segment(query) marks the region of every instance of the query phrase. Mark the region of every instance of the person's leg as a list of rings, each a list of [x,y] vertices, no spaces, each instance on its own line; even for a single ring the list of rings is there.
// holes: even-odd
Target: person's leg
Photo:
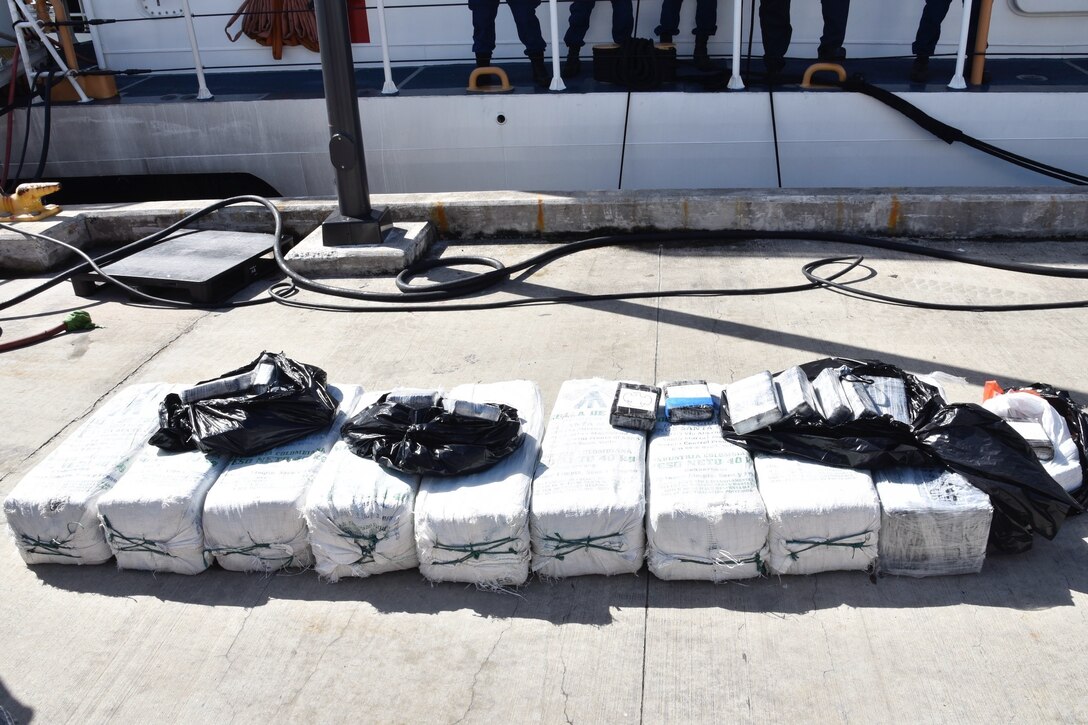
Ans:
[[[916,57],[912,64],[909,77],[912,82],[919,83],[924,83],[928,80],[929,74],[928,70],[930,57],[934,52],[940,36],[941,26],[951,5],[951,0],[926,0],[923,9],[912,50]]]
[[[660,23],[655,30],[654,33],[659,36],[662,42],[672,42],[673,38],[679,33],[679,17],[681,5],[683,0],[663,0],[661,10]]]
[[[570,10],[568,29],[565,34],[564,41],[568,49],[567,56],[561,70],[561,77],[566,78],[573,78],[580,74],[581,69],[580,50],[584,44],[584,39],[589,26],[591,14],[595,4],[595,0],[572,0]]]
[[[847,27],[850,0],[822,0],[823,30],[818,51],[818,58],[825,61],[838,62],[846,58],[846,52],[843,46]]]
[[[551,79],[544,62],[544,53],[546,45],[542,35],[539,20],[536,13],[536,9],[540,4],[541,0],[506,0],[512,12],[519,37],[525,48],[525,53],[531,62],[533,79],[536,84],[547,87]]]
[[[612,8],[612,34],[614,42],[621,43],[629,39],[633,36],[634,24],[632,0],[611,0]]]
[[[716,25],[717,11],[717,0],[697,0],[696,9],[696,26],[692,32],[694,35],[708,37],[715,35],[717,29]]]
[[[472,14],[473,28],[473,52],[476,56],[478,61],[483,55],[489,61],[483,65],[489,64],[491,55],[494,49],[496,40],[495,35],[495,22],[497,15],[499,0],[468,0],[468,5]]]
[[[940,36],[941,27],[951,5],[951,0],[925,0],[914,43],[912,45],[912,52],[917,56],[924,56],[928,59],[934,52]]]
[[[784,66],[784,58],[792,37],[792,27],[790,23],[790,0],[760,0],[758,12],[764,49],[764,62],[769,72],[780,72]]]
[[[568,28],[564,36],[564,44],[571,48],[580,48],[584,43],[584,39],[589,26],[591,14],[595,4],[595,0],[572,0],[570,7]]]
[[[693,59],[697,68],[703,71],[711,71],[718,70],[717,66],[710,59],[708,49],[708,38],[716,33],[717,0],[697,0],[696,11],[696,26],[693,31],[695,38],[695,46],[693,54]]]

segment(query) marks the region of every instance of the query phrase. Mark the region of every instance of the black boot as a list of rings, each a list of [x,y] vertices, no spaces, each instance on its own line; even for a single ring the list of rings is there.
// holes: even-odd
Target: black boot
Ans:
[[[670,34],[664,34],[664,33],[660,35],[660,44],[673,44],[673,36]]]
[[[533,81],[539,86],[546,88],[550,86],[551,77],[547,70],[544,59],[544,55],[542,53],[529,56],[531,66]]]
[[[909,75],[909,79],[913,83],[925,84],[928,80],[929,74],[928,75],[929,57],[925,55],[918,55],[913,62]]]
[[[568,49],[568,54],[561,71],[561,77],[567,79],[576,77],[581,73],[580,47],[569,46]]]
[[[693,57],[696,68],[701,71],[708,72],[718,70],[717,66],[710,58],[707,47],[708,41],[708,36],[702,35],[697,35]]]
[[[499,82],[496,76],[489,74],[482,74],[477,79],[477,86],[479,87],[496,85]],[[476,68],[490,67],[492,58],[490,53],[476,53]]]

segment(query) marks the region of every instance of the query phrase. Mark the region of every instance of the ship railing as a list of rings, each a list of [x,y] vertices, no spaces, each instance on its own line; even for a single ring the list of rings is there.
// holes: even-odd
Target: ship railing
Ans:
[[[971,83],[981,83],[982,67],[985,59],[986,37],[992,0],[964,0],[963,11],[957,48],[955,70],[948,84],[949,89],[966,89],[967,60],[971,57],[968,46],[969,25],[973,3],[982,3],[981,12],[971,70]],[[28,0],[7,0],[12,15],[28,80],[32,85],[37,75],[30,64],[25,47],[27,34],[35,35],[73,86],[82,101],[90,100],[75,81],[76,69],[70,68],[58,54]],[[208,14],[193,14],[189,0],[180,0],[180,11],[176,17],[184,20],[198,82],[197,99],[212,99],[212,94],[208,87],[194,20]],[[374,10],[378,21],[379,41],[384,80],[381,92],[386,95],[397,94],[399,90],[393,78],[389,36],[387,28],[385,0],[370,0],[375,3],[367,9]],[[739,90],[745,87],[740,74],[743,40],[742,15],[744,0],[733,0],[732,49],[732,71],[727,86],[730,90]],[[549,88],[554,91],[566,90],[560,72],[560,50],[562,38],[559,28],[558,0],[548,0],[549,30],[551,49],[552,80]],[[97,18],[93,0],[83,0],[85,15],[90,19]],[[92,38],[97,38],[96,28],[93,24],[90,28]],[[756,0],[750,0],[753,13]],[[395,7],[412,7],[411,3]],[[105,65],[99,55],[100,68]]]

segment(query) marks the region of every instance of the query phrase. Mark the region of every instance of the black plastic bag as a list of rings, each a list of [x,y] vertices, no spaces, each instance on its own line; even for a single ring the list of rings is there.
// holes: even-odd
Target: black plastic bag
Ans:
[[[1074,400],[1068,392],[1045,383],[1036,382],[1026,387],[1012,389],[1007,392],[1028,391],[1036,393],[1053,406],[1066,422],[1079,454],[1082,473],[1082,485],[1070,494],[1082,507],[1088,507],[1088,410]]]
[[[947,404],[934,387],[895,366],[881,362],[828,358],[800,366],[811,381],[824,369],[846,367],[849,374],[863,379],[867,376],[896,377],[903,379],[912,422],[909,426],[886,415],[832,425],[823,420],[789,418],[747,435],[737,435],[728,422],[728,409],[723,409],[722,428],[724,438],[752,452],[789,455],[833,466],[862,469],[938,466],[959,473],[990,496],[995,511],[989,546],[1000,551],[1018,552],[1030,549],[1033,532],[1053,539],[1068,514],[1079,506],[1043,468],[1028,445],[1010,426],[997,416],[977,405]]]
[[[485,470],[520,447],[524,437],[516,409],[498,403],[498,421],[448,411],[440,404],[417,407],[387,400],[383,395],[378,402],[363,410],[342,426],[341,435],[355,454],[375,460],[382,466],[406,473],[451,476]]]
[[[338,404],[326,387],[326,373],[319,368],[295,362],[283,355],[266,352],[250,364],[212,380],[204,381],[181,395],[170,393],[160,405],[160,428],[149,441],[153,445],[171,451],[195,450],[223,452],[236,456],[251,456],[327,428],[336,416]]]

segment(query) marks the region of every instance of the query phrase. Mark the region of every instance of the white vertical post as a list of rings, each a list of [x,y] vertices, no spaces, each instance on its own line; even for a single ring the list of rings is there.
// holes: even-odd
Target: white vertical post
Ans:
[[[198,82],[198,87],[197,100],[211,100],[213,96],[206,84],[203,67],[199,51],[189,0],[182,0],[182,7],[185,18],[188,35],[192,50]]]
[[[734,11],[733,16],[733,36],[732,73],[727,85],[727,88],[731,90],[740,90],[745,88],[739,72],[740,66],[742,35],[742,6],[743,0],[733,0]]]
[[[562,80],[561,74],[560,61],[558,23],[558,13],[557,0],[550,0],[549,5],[550,25],[552,56],[552,63],[553,77],[550,86],[550,90],[555,91],[560,91],[565,90],[565,85]]]
[[[963,12],[955,72],[953,77],[947,86],[952,89],[961,90],[966,88],[966,83],[964,78],[964,74],[967,52],[967,46],[969,31],[970,20],[972,9],[972,0],[963,0]]]
[[[389,95],[394,95],[398,93],[398,89],[392,78],[391,63],[387,34],[385,12],[384,0],[377,0],[377,5],[381,48],[385,81],[382,90],[382,94]]]
[[[18,0],[8,0],[9,11],[13,21],[13,27],[22,62],[28,85],[32,90],[34,86],[33,70],[30,61],[28,49],[22,29],[27,21],[23,15],[21,8],[22,6],[18,4]],[[11,80],[14,83],[17,70],[13,68]]]
[[[101,69],[107,69],[101,36],[98,25],[89,25],[88,30],[92,39],[92,43],[95,53],[97,66]],[[94,0],[82,0],[81,4],[86,18],[95,20],[98,16],[94,4]]]

